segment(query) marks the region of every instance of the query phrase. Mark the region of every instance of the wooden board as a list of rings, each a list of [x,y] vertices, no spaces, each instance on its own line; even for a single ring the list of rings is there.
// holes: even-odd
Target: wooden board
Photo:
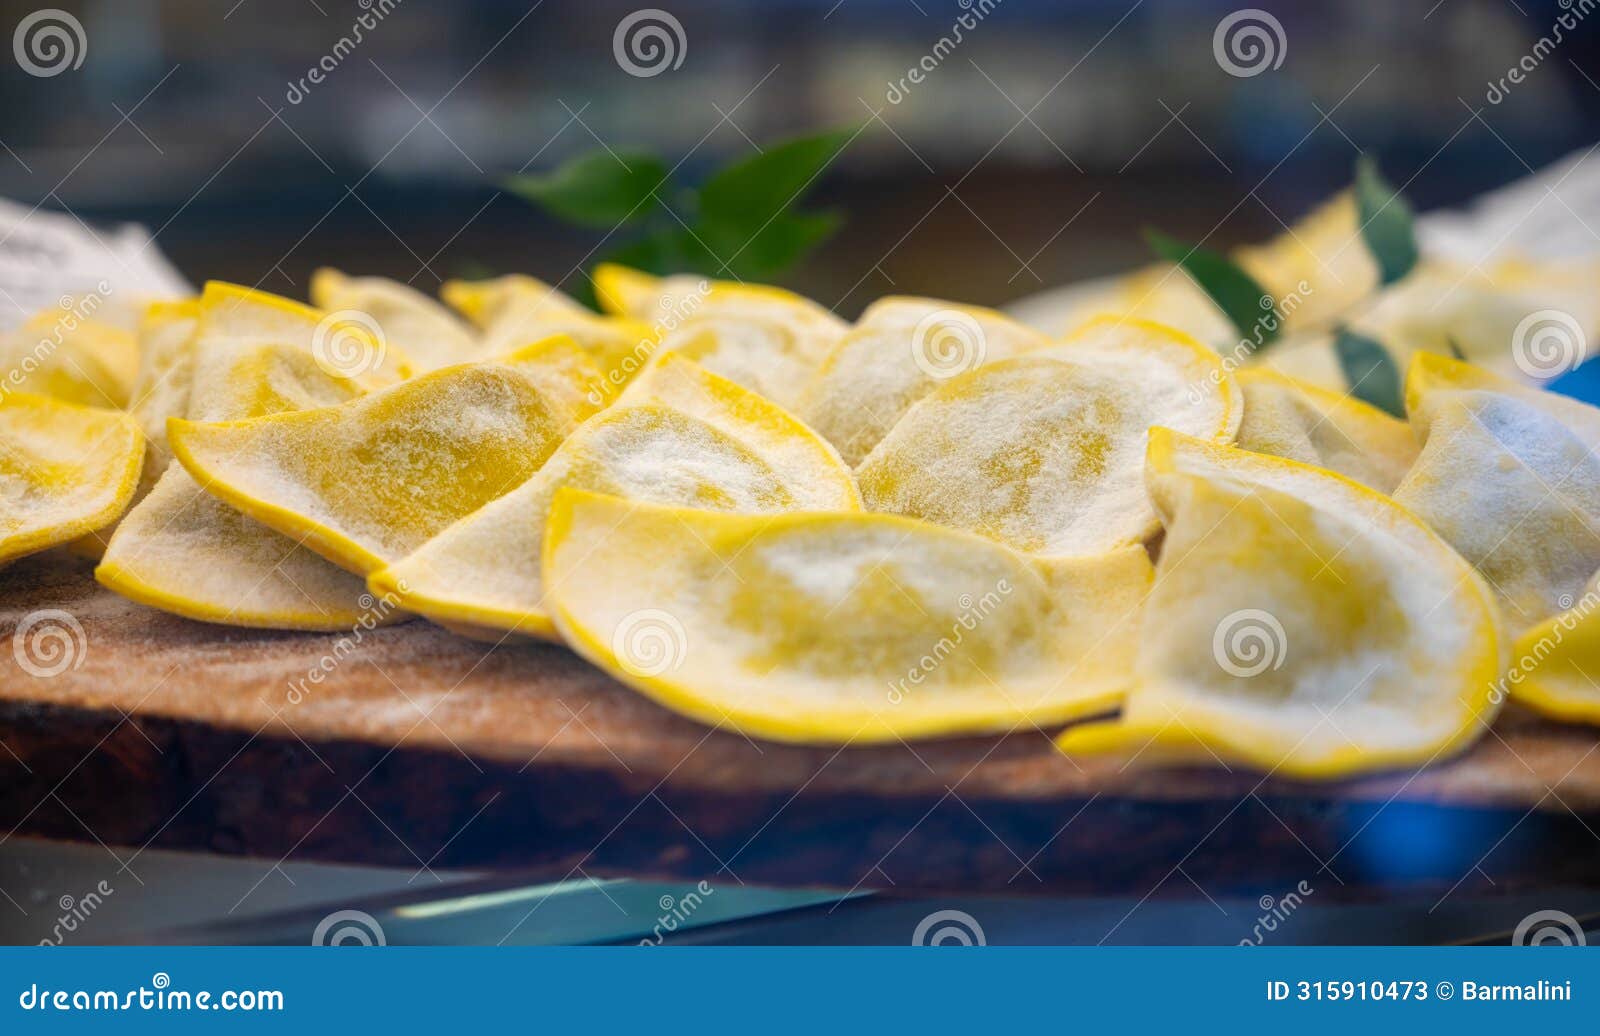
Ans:
[[[1309,785],[1220,772],[1145,772],[1071,762],[1053,751],[1044,733],[841,750],[756,743],[670,715],[555,646],[478,644],[419,622],[342,636],[243,630],[197,624],[128,603],[93,584],[87,563],[50,555],[17,563],[0,574],[0,653],[25,615],[46,608],[68,611],[85,631],[72,667],[48,679],[27,675],[11,656],[0,660],[0,829],[115,844],[422,867],[513,867],[556,878],[578,873],[708,877],[720,881],[933,890],[1190,894],[1289,889],[1304,879],[1324,894],[1364,896],[1398,889],[1485,892],[1559,883],[1600,884],[1600,760],[1596,731],[1509,714],[1467,756],[1430,769],[1334,785]]]

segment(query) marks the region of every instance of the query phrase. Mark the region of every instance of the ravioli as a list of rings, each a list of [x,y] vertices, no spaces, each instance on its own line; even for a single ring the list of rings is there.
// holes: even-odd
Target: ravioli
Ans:
[[[715,280],[691,274],[658,277],[617,264],[602,263],[595,268],[593,279],[599,304],[606,312],[670,329],[704,309],[709,301],[712,308],[763,309],[790,314],[798,322],[842,332],[845,324],[830,311],[813,301],[786,289],[726,280]]]
[[[417,371],[425,371],[489,356],[472,331],[440,303],[407,284],[380,277],[351,277],[330,267],[315,271],[309,288],[313,305],[335,316],[344,315],[330,337],[330,349],[349,348],[343,343],[332,340],[342,333],[349,334],[352,324],[377,338],[385,349],[392,345],[403,350]],[[352,364],[339,363],[338,373],[350,374]],[[355,319],[350,313],[366,314],[367,321]]]
[[[1234,372],[1244,397],[1244,409],[1236,443],[1242,448],[1330,469],[1385,494],[1392,493],[1416,460],[1419,447],[1408,424],[1346,393],[1331,391],[1258,366]]]
[[[677,312],[657,319],[662,332],[653,356],[681,355],[790,409],[794,409],[802,389],[845,330],[842,322],[813,304],[788,293],[763,288],[718,284],[702,295],[687,297]]]
[[[147,453],[145,477],[153,481],[173,458],[166,442],[166,422],[169,417],[183,415],[188,405],[192,374],[193,346],[202,311],[200,299],[151,303],[140,318],[138,334],[139,365],[130,409],[139,422],[146,439]]]
[[[875,302],[827,354],[799,397],[796,411],[835,445],[848,463],[859,464],[912,405],[944,383],[989,362],[1002,360],[1050,344],[1044,335],[994,311],[925,298],[891,297]]]
[[[299,541],[335,563],[363,577],[410,553],[455,521],[522,484],[595,407],[586,402],[599,374],[571,340],[556,338],[500,360],[447,367],[336,406],[237,421],[215,422],[172,421],[168,433],[179,462],[210,494],[274,529]]]
[[[1395,492],[1395,498],[1418,515],[1470,561],[1497,592],[1513,634],[1554,615],[1580,596],[1600,562],[1600,410],[1570,399],[1520,386],[1472,365],[1428,352],[1415,355],[1406,380],[1406,408],[1422,447],[1416,463]]]
[[[487,349],[493,353],[507,351],[555,335],[567,335],[588,353],[602,374],[601,388],[607,403],[646,365],[656,346],[660,331],[639,320],[618,316],[598,316],[553,287],[531,277],[512,275],[482,282],[447,282],[442,290],[445,299],[480,329]]]
[[[1143,614],[1135,681],[1118,719],[1068,729],[1057,742],[1070,755],[1118,754],[1152,763],[1181,761],[1244,766],[1289,777],[1328,779],[1440,759],[1467,746],[1486,729],[1499,705],[1491,691],[1502,666],[1500,619],[1487,586],[1444,541],[1393,501],[1329,471],[1155,429],[1151,434],[1148,483],[1166,530],[1156,581]]]
[[[165,468],[151,492],[128,512],[113,534],[95,574],[99,582],[125,597],[188,618],[237,626],[321,630],[350,629],[363,619],[392,621],[401,617],[392,607],[376,610],[362,580],[205,492],[175,460]],[[207,335],[203,316],[195,344],[187,416],[198,421],[226,421],[286,413],[344,402],[365,392],[367,385],[330,374],[315,359],[308,343],[248,344]]]
[[[144,434],[145,450],[139,484],[129,506],[134,506],[148,494],[173,457],[166,443],[166,421],[169,416],[182,416],[189,392],[192,341],[199,316],[199,299],[150,303],[136,321],[139,362],[129,408]],[[115,523],[75,539],[68,547],[73,554],[97,562],[102,558]]]
[[[1110,318],[1092,323],[1067,343],[982,367],[947,382],[909,409],[860,465],[856,473],[868,508],[911,516],[993,537],[1023,551],[1064,555],[1089,555],[1149,539],[1160,527],[1144,486],[1145,443],[1149,427],[1164,423],[1220,443],[1231,440],[1240,420],[1240,396],[1218,356],[1190,338],[1162,325]]]
[[[1511,667],[1496,689],[1547,717],[1562,721],[1600,724],[1600,592],[1593,579],[1582,597],[1571,600],[1562,612],[1525,630],[1513,646]]]
[[[567,644],[627,685],[676,712],[708,724],[781,741],[843,745],[997,731],[1057,723],[1113,707],[1130,680],[1136,617],[1152,576],[1147,554],[1138,546],[1087,559],[1037,560],[980,537],[895,516],[861,513],[792,513],[750,516],[648,504],[566,488],[555,495],[544,545],[543,576],[554,622]]]
[[[1230,257],[1261,286],[1265,297],[1260,313],[1280,331],[1293,337],[1336,319],[1378,288],[1379,272],[1362,238],[1354,196],[1348,191],[1331,197],[1272,240],[1235,249]],[[1244,335],[1181,268],[1169,263],[1157,263],[1137,270],[1090,292],[1072,307],[1069,328],[1085,319],[1109,313],[1154,320],[1176,328],[1229,355],[1240,355],[1254,345],[1253,334]],[[1263,355],[1277,361],[1287,350],[1282,343]],[[1333,358],[1324,339],[1317,360]],[[1327,387],[1340,387],[1343,380],[1336,378]]]
[[[468,634],[500,639],[502,631],[554,639],[539,568],[546,515],[555,494],[562,486],[575,486],[634,499],[716,510],[769,513],[803,509],[859,510],[859,498],[850,474],[833,450],[808,429],[767,400],[678,357],[668,357],[631,386],[620,402],[581,425],[525,484],[450,526],[404,559],[370,576],[369,585],[374,594],[394,595],[405,607]]]
[[[553,286],[527,275],[513,274],[482,280],[453,280],[444,282],[440,290],[441,299],[470,322],[480,332],[488,332],[497,325],[509,320],[536,319],[554,313],[590,312],[574,299]]]
[[[145,445],[136,420],[123,412],[72,405],[52,398],[17,392],[0,393],[0,564],[67,542],[116,522],[130,502],[136,489]]]
[[[1477,267],[1440,259],[1426,259],[1401,281],[1379,291],[1368,308],[1349,319],[1350,328],[1381,344],[1403,371],[1417,352],[1465,356],[1467,360],[1522,383],[1544,382],[1574,367],[1587,354],[1587,343],[1600,333],[1600,302],[1591,288],[1600,278],[1600,262],[1541,262],[1512,258]],[[1328,334],[1306,334],[1282,341],[1260,355],[1262,364],[1339,392],[1349,387]]]
[[[127,329],[97,320],[80,309],[42,310],[17,329],[0,333],[0,371],[4,372],[0,385],[4,391],[46,396],[81,406],[124,410],[131,401],[138,368],[138,345],[135,335]]]

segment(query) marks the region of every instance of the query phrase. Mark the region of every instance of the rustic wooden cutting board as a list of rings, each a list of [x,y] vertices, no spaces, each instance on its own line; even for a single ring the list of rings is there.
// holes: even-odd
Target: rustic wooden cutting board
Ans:
[[[546,876],[629,874],[853,888],[1186,894],[1288,890],[1304,879],[1322,895],[1366,896],[1405,888],[1478,893],[1561,883],[1600,884],[1600,732],[1508,714],[1467,756],[1429,769],[1334,785],[1295,784],[1244,773],[1124,771],[1111,762],[1075,763],[1054,752],[1043,733],[842,750],[757,743],[668,714],[558,647],[521,644],[490,648],[417,621],[351,636],[253,631],[198,624],[131,604],[97,587],[85,561],[47,554],[0,573],[0,830],[114,844],[422,867],[515,867]],[[38,609],[64,609],[84,630],[71,667],[49,678],[27,675],[11,653],[16,625]],[[303,680],[327,658],[330,670],[320,684]]]

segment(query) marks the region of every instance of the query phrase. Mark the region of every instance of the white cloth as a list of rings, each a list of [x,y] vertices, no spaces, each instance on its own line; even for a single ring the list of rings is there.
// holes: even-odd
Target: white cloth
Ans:
[[[189,295],[193,289],[157,249],[147,229],[131,224],[109,227],[88,227],[69,214],[42,208],[33,209],[0,198],[0,330],[14,329],[38,311],[58,307],[63,296],[101,295],[132,312],[140,301]]]

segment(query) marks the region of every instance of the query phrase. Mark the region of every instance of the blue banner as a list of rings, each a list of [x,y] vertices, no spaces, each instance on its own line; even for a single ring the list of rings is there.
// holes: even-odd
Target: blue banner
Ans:
[[[1063,1032],[1088,1028],[1187,1031],[1204,1022],[1249,1026],[1293,1024],[1296,1032],[1370,1032],[1442,1026],[1454,1034],[1518,1025],[1591,1027],[1600,998],[1600,956],[1579,948],[960,948],[949,945],[913,948],[358,948],[347,945],[315,948],[85,948],[0,950],[0,1031],[287,1031],[285,1026],[361,1026],[360,1031],[420,1031],[423,1026],[468,1027],[495,1021],[537,1031],[691,1029],[702,1032],[796,1032],[886,1030],[898,1032],[983,1032],[1017,1021]]]

